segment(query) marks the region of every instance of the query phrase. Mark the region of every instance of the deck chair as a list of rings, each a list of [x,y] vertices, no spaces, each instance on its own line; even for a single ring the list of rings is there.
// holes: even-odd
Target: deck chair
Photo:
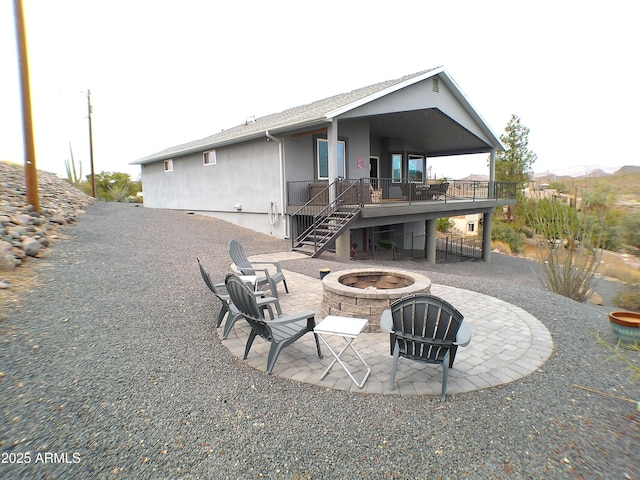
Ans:
[[[221,303],[221,308],[218,315],[215,328],[219,328],[226,314],[227,319],[224,325],[222,339],[226,339],[231,331],[234,325],[238,320],[244,317],[231,301],[229,296],[226,292],[226,285],[223,283],[214,284],[211,279],[209,274],[198,257],[196,257],[199,266],[200,272],[205,284]],[[269,309],[269,313],[272,319],[274,314],[270,309],[271,305],[275,306],[277,312],[281,314],[281,311],[278,299],[273,297],[261,297],[256,299],[260,308],[265,308]]]
[[[256,335],[271,343],[267,361],[266,372],[269,376],[282,349],[291,344],[309,332],[313,333],[319,358],[322,358],[318,335],[314,332],[315,324],[315,312],[308,310],[289,315],[281,314],[273,319],[265,319],[264,314],[264,309],[259,308],[255,296],[251,290],[237,275],[231,273],[226,276],[225,284],[231,300],[251,326],[251,331],[245,349],[244,358],[246,360]]]
[[[282,281],[287,294],[289,292],[285,277],[280,266],[279,262],[250,262],[244,252],[242,245],[236,240],[231,240],[228,245],[229,253],[234,263],[242,275],[255,275],[264,274],[264,277],[258,276],[256,288],[269,284],[273,297],[277,297],[277,284]],[[276,271],[271,273],[267,267],[255,267],[258,265],[270,265],[275,267]]]
[[[428,363],[441,364],[443,370],[441,402],[445,402],[447,386],[448,371],[453,365],[458,347],[468,345],[472,335],[471,326],[467,323],[463,323],[463,315],[449,303],[437,297],[426,294],[417,294],[402,298],[393,302],[390,310],[384,311],[380,322],[382,331],[390,332],[390,341],[391,353],[393,357],[389,387],[391,391],[395,389],[395,376],[399,357]]]

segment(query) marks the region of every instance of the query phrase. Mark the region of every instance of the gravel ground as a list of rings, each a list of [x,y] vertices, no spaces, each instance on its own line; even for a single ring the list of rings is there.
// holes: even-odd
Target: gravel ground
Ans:
[[[210,218],[178,212],[148,209],[125,204],[97,203],[75,225],[62,229],[65,235],[36,266],[41,285],[10,306],[0,324],[1,478],[168,478],[423,479],[427,478],[518,479],[631,479],[640,477],[640,414],[631,400],[640,400],[640,384],[632,383],[623,363],[595,340],[598,332],[612,342],[607,320],[608,308],[578,303],[542,290],[533,262],[495,255],[490,265],[481,262],[440,265],[395,262],[398,267],[425,271],[434,282],[481,292],[514,304],[536,316],[551,332],[555,346],[552,356],[540,370],[517,382],[488,390],[448,396],[444,405],[436,398],[353,394],[263,375],[229,354],[211,325],[219,308],[199,277],[195,256],[200,256],[220,280],[229,269],[228,240],[240,238],[248,254],[288,251],[289,241],[275,239]],[[350,268],[352,264],[328,257],[284,262],[284,268],[316,276],[320,267]],[[628,357],[638,366],[638,354],[629,352]]]

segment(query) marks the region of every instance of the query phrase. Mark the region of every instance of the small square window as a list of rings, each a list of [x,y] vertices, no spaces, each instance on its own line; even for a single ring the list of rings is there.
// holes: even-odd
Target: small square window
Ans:
[[[173,171],[173,160],[171,159],[169,159],[164,161],[164,170],[165,172],[169,172]]]
[[[215,150],[211,150],[203,153],[203,164],[206,165],[215,165],[216,163],[216,152]]]

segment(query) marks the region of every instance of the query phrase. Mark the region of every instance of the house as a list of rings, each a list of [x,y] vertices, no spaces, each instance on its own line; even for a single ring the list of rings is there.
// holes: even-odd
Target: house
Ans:
[[[481,221],[481,215],[477,214],[470,214],[454,216],[450,217],[450,221],[451,221],[453,225],[452,230],[457,234],[464,236],[473,236],[477,235]]]
[[[436,218],[473,214],[483,214],[483,224],[490,227],[492,211],[496,207],[515,204],[515,183],[494,182],[494,155],[504,147],[443,67],[425,71],[362,88],[260,118],[248,119],[245,123],[205,138],[170,148],[133,162],[140,165],[145,207],[185,210],[211,216],[278,237],[292,239],[292,248],[316,256],[328,249],[334,249],[338,257],[349,258],[353,250],[364,252],[391,245],[423,252],[430,263],[436,260]],[[457,155],[488,153],[491,177],[485,182],[435,182],[427,178],[429,158],[447,156],[454,162]],[[490,228],[484,228],[482,259],[490,261]]]

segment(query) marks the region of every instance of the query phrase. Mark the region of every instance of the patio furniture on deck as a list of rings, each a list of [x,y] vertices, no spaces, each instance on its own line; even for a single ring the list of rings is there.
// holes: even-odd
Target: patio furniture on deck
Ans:
[[[389,386],[390,390],[395,390],[395,376],[399,357],[428,363],[441,364],[443,371],[441,401],[445,402],[448,377],[448,369],[453,366],[458,346],[467,346],[471,340],[472,330],[468,323],[463,323],[463,315],[449,303],[437,297],[426,294],[417,294],[394,301],[391,305],[391,309],[383,312],[380,323],[382,330],[390,333],[390,343],[393,359]]]
[[[216,323],[216,328],[219,328],[226,314],[227,318],[224,326],[222,340],[226,339],[237,320],[244,317],[231,301],[229,296],[226,292],[226,287],[224,283],[214,284],[211,279],[209,274],[198,257],[196,257],[199,267],[201,275],[206,285],[221,303],[221,306]],[[281,310],[278,299],[273,297],[262,297],[262,292],[253,292],[254,295],[257,295],[256,301],[260,309],[268,309],[271,317],[273,318],[273,314],[270,308],[271,305],[274,305],[278,314],[280,314]]]
[[[278,297],[277,290],[277,284],[282,281],[287,294],[289,292],[285,277],[280,266],[279,262],[250,262],[245,253],[242,246],[237,240],[233,239],[229,243],[228,247],[229,253],[234,263],[243,275],[253,275],[262,273],[265,277],[258,277],[256,288],[268,284],[274,297]],[[269,265],[275,268],[275,273],[272,269],[271,273],[268,267],[256,268],[259,265]]]
[[[438,198],[442,196],[446,196],[447,191],[449,186],[449,182],[445,182],[441,183],[433,184],[429,184],[426,192],[426,196],[429,200],[433,200]]]
[[[259,307],[255,297],[247,285],[236,275],[231,273],[226,276],[225,283],[230,299],[251,326],[251,332],[247,341],[243,359],[246,359],[256,336],[259,336],[271,343],[267,361],[266,374],[271,374],[278,356],[283,348],[293,343],[307,333],[313,333],[319,358],[322,358],[318,336],[313,330],[315,326],[315,313],[311,309],[290,315],[280,314],[272,319],[265,319],[264,310]]]

